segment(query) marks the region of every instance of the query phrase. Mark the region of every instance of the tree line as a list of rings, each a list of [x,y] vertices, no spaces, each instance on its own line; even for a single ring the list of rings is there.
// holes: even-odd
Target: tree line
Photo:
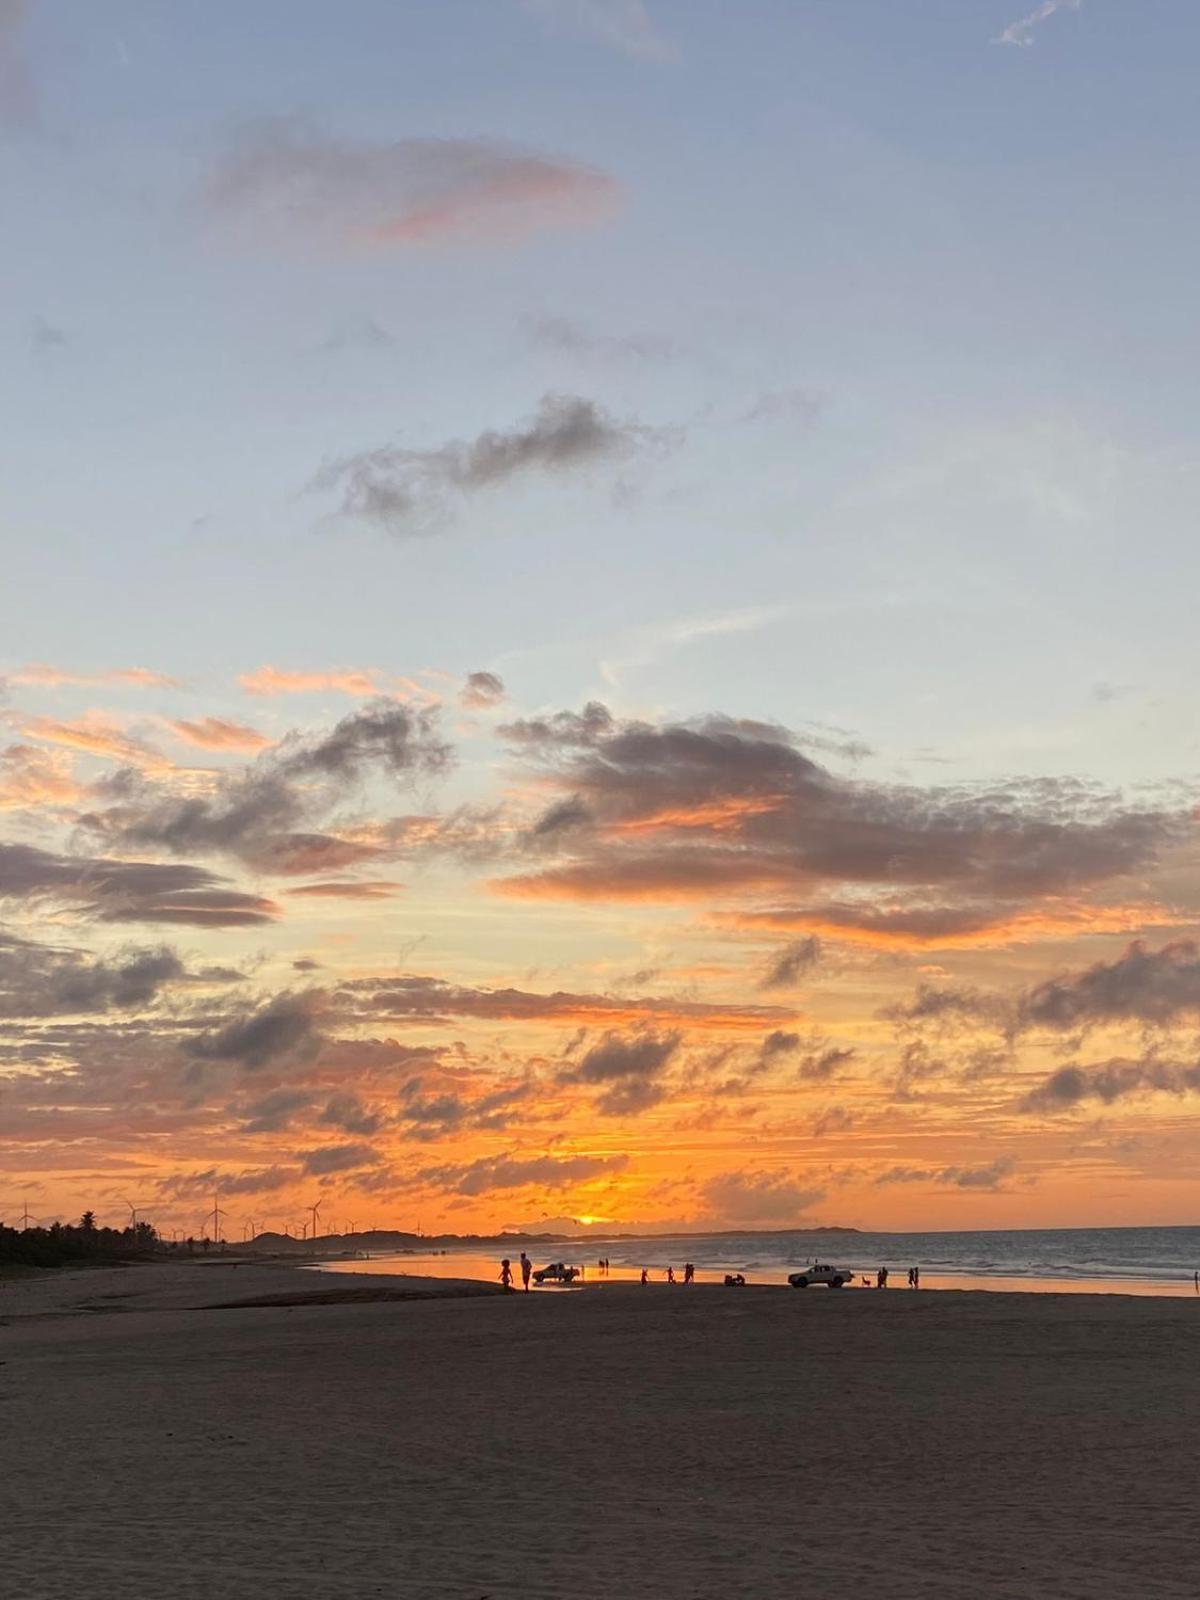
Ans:
[[[151,1256],[159,1246],[159,1237],[153,1226],[143,1221],[120,1229],[98,1226],[93,1212],[87,1210],[76,1224],[55,1223],[49,1226],[17,1229],[0,1224],[0,1267],[17,1266],[45,1268],[132,1260]]]

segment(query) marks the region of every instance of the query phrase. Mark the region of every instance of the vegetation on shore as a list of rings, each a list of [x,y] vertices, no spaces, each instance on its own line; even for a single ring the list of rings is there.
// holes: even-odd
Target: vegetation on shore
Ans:
[[[97,1226],[93,1212],[87,1211],[76,1224],[55,1223],[48,1227],[32,1227],[17,1229],[0,1224],[0,1268],[55,1268],[67,1266],[105,1264],[147,1258],[154,1254],[159,1245],[158,1233],[151,1225],[142,1222],[120,1229]]]

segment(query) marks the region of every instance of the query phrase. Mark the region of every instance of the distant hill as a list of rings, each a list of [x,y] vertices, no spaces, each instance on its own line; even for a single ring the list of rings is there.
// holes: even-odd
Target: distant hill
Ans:
[[[808,1229],[743,1229],[668,1231],[658,1234],[651,1233],[597,1232],[584,1236],[560,1232],[506,1232],[490,1235],[423,1234],[394,1230],[375,1230],[345,1234],[322,1235],[310,1240],[273,1232],[258,1234],[254,1240],[237,1245],[238,1250],[264,1254],[299,1254],[362,1251],[425,1253],[453,1249],[491,1249],[569,1243],[577,1248],[586,1238],[593,1241],[609,1240],[713,1238],[754,1236],[773,1237],[799,1232],[818,1234],[856,1234],[857,1228],[827,1225]]]

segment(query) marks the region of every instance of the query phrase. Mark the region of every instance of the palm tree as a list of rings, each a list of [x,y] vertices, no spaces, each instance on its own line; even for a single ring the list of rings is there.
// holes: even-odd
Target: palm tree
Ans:
[[[95,1216],[93,1211],[87,1210],[82,1215],[79,1226],[83,1232],[88,1233],[94,1232],[96,1228]]]

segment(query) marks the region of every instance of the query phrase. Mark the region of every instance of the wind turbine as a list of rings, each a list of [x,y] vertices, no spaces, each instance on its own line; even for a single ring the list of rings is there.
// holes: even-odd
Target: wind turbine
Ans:
[[[315,1241],[317,1229],[318,1214],[323,1202],[319,1201],[307,1208],[310,1211],[312,1219],[312,1225],[310,1238]]]
[[[122,1203],[126,1205],[130,1212],[130,1221],[129,1225],[130,1229],[136,1231],[138,1223],[138,1210],[134,1205],[122,1196]]]
[[[219,1207],[219,1195],[214,1193],[214,1202],[211,1217],[213,1225],[213,1241],[215,1245],[221,1243],[220,1230],[220,1220],[229,1214]]]

